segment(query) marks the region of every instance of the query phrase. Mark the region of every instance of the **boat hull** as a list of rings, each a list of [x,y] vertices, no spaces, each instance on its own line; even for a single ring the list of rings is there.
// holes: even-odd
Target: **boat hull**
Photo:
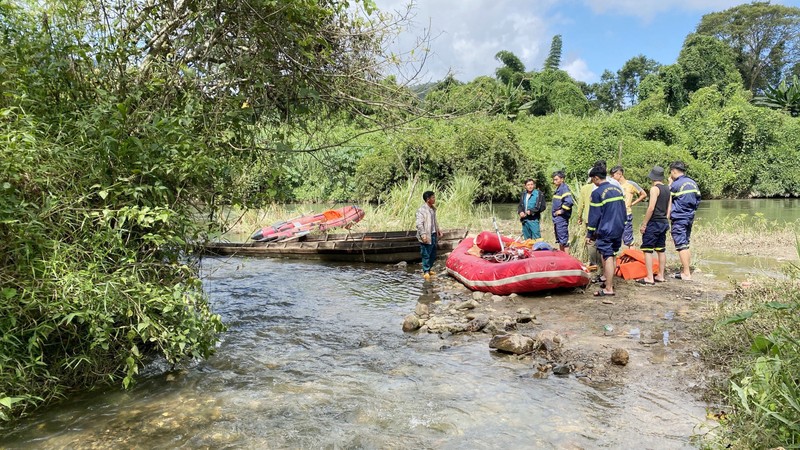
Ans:
[[[590,274],[584,265],[575,258],[564,252],[556,250],[535,251],[531,257],[507,262],[491,262],[466,253],[473,245],[473,238],[466,238],[451,253],[446,262],[447,272],[471,290],[487,292],[499,295],[508,295],[512,293],[522,293],[564,288],[584,287],[591,282]]]
[[[202,249],[207,254],[230,256],[270,257],[332,261],[381,263],[415,262],[421,260],[419,243],[416,238],[416,231],[397,231],[391,232],[356,233],[324,233],[320,235],[303,236],[296,241],[280,242],[260,242],[232,243],[214,242],[205,244]],[[451,252],[467,234],[466,229],[445,230],[437,246],[440,253]]]

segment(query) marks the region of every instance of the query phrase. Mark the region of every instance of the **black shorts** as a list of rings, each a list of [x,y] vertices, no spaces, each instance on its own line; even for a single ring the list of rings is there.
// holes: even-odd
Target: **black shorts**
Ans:
[[[664,252],[666,243],[666,235],[669,228],[668,222],[654,222],[650,221],[647,225],[642,237],[642,241],[641,250],[646,253],[659,252]]]

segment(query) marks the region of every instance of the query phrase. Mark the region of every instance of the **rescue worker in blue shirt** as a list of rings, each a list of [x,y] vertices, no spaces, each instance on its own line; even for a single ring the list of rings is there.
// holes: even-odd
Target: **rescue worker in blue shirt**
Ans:
[[[670,189],[672,201],[672,207],[670,215],[672,237],[681,262],[681,272],[673,275],[675,279],[692,280],[690,267],[691,257],[689,247],[694,217],[701,200],[701,195],[697,183],[686,175],[687,167],[683,161],[675,161],[670,166]]]
[[[607,174],[605,166],[597,164],[589,173],[591,180],[598,187],[592,192],[587,227],[587,243],[594,241],[597,251],[601,254],[603,262],[603,275],[600,279],[602,288],[595,292],[594,296],[614,296],[613,281],[615,269],[615,256],[622,244],[622,239],[627,215],[623,191],[606,180]]]
[[[564,251],[569,245],[569,221],[574,203],[574,199],[568,185],[564,182],[565,176],[564,171],[558,171],[553,173],[552,177],[553,183],[557,187],[553,196],[552,203],[552,214],[554,226],[555,239],[559,246],[559,250]]]
[[[522,223],[522,234],[525,239],[531,239],[537,241],[541,241],[540,219],[541,214],[545,209],[544,195],[536,188],[536,181],[530,178],[525,181],[525,188],[522,193],[518,207],[518,214]]]

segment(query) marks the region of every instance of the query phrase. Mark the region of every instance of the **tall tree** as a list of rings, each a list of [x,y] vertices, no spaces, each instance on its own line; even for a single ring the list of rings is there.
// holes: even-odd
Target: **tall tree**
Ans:
[[[544,70],[557,70],[560,66],[561,62],[562,50],[562,35],[555,35],[552,39],[550,50],[549,54],[544,63]]]
[[[736,63],[746,87],[755,92],[763,89],[770,85],[776,85],[780,79],[790,71],[800,55],[800,8],[771,4],[767,2],[755,2],[748,4],[743,4],[721,12],[711,13],[703,16],[696,30],[698,34],[715,36],[732,48],[736,57]]]
[[[622,91],[616,75],[609,70],[605,70],[601,76],[600,82],[591,85],[591,89],[594,94],[596,104],[599,108],[610,112],[622,109],[623,98]]]
[[[682,66],[684,73],[684,86],[687,92],[693,92],[703,87],[716,84],[722,87],[732,84],[742,85],[742,78],[737,69],[734,52],[724,43],[715,37],[696,34],[692,33],[686,38],[678,58],[678,64]]]
[[[660,65],[657,61],[646,57],[640,54],[626,61],[622,68],[617,72],[619,86],[624,97],[626,97],[629,105],[636,105],[639,95],[639,84],[648,74],[656,72]]]
[[[496,77],[505,85],[509,84],[518,85],[524,76],[525,66],[517,56],[511,52],[506,50],[501,50],[495,55],[495,59],[503,63],[503,66],[496,69]]]

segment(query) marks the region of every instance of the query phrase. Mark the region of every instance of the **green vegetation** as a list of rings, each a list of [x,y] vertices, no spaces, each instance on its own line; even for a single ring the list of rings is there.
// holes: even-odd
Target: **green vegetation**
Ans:
[[[450,76],[425,91],[419,106],[437,118],[416,122],[395,132],[356,139],[331,157],[343,167],[337,174],[337,185],[324,190],[316,187],[330,184],[329,170],[319,171],[308,158],[287,163],[295,183],[287,190],[289,199],[327,201],[360,200],[374,201],[394,184],[417,178],[448,184],[454,175],[462,171],[476,177],[483,185],[478,201],[510,201],[523,177],[532,176],[544,182],[552,170],[564,169],[577,180],[596,159],[625,165],[634,180],[642,182],[652,164],[666,165],[678,158],[686,161],[705,198],[795,196],[800,194],[800,149],[798,143],[797,84],[785,81],[799,65],[796,58],[800,39],[800,8],[755,2],[704,16],[695,33],[686,37],[677,62],[666,66],[641,54],[631,58],[616,72],[606,70],[599,83],[588,85],[575,81],[559,68],[562,44],[561,35],[553,36],[550,52],[542,71],[528,71],[520,58],[505,49],[497,52],[495,77],[481,76],[465,84]],[[353,133],[352,124],[338,128]],[[760,38],[751,43],[750,35]]]
[[[399,57],[386,53],[386,43],[404,22],[376,10],[371,0],[235,0],[228,2],[40,2],[21,0],[0,4],[0,331],[0,420],[10,419],[69,392],[107,381],[129,386],[142,365],[158,357],[175,364],[210,355],[223,324],[209,308],[193,253],[197,243],[232,226],[240,217],[231,213],[275,202],[367,200],[376,227],[409,229],[423,189],[439,191],[441,222],[488,228],[489,207],[473,203],[515,200],[524,178],[533,177],[549,196],[551,171],[565,169],[571,185],[578,186],[595,159],[625,164],[629,178],[642,182],[650,166],[684,159],[707,197],[783,196],[800,193],[800,122],[796,117],[796,86],[778,83],[797,71],[798,9],[757,2],[707,16],[685,43],[677,64],[666,66],[639,54],[616,72],[606,71],[598,84],[578,83],[560,69],[562,38],[555,35],[545,67],[530,72],[514,54],[499,48],[497,72],[465,83],[450,77],[415,91],[386,76]],[[740,17],[752,17],[764,36],[757,50],[742,42],[752,28],[742,27]],[[502,224],[508,234],[519,227],[514,221]],[[753,92],[768,98],[752,104]]]
[[[390,18],[372,12],[372,2],[307,1],[161,2],[136,3],[80,2],[0,2],[0,332],[0,420],[10,419],[71,391],[113,381],[129,387],[142,365],[158,357],[173,365],[210,355],[223,324],[210,310],[199,279],[193,247],[215,229],[217,209],[234,205],[256,205],[281,197],[287,184],[285,166],[288,152],[326,146],[346,139],[326,132],[330,124],[320,118],[355,123],[367,116],[374,127],[387,128],[413,111],[408,91],[378,76],[390,59],[383,53],[385,33],[392,29]]]
[[[704,359],[721,375],[716,384],[725,402],[732,410],[723,420],[724,427],[714,437],[717,441],[710,444],[728,448],[775,448],[783,446],[794,448],[800,445],[800,382],[796,376],[800,371],[800,317],[800,266],[793,264],[787,268],[787,279],[772,280],[743,289],[739,288],[720,305],[716,320],[708,329],[705,338],[706,346],[703,352]],[[800,255],[800,240],[797,250]]]

